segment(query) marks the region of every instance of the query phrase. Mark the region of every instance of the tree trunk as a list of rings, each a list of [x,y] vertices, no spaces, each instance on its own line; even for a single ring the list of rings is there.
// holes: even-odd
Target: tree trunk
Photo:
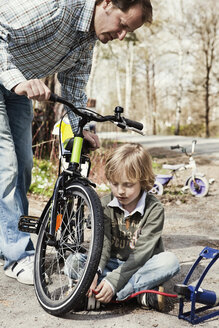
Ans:
[[[210,137],[209,124],[209,114],[210,110],[209,99],[210,96],[209,91],[209,85],[210,81],[209,76],[210,72],[210,68],[208,66],[207,71],[206,80],[205,97],[205,130],[206,138],[208,138]]]
[[[178,73],[178,87],[177,94],[176,111],[176,125],[174,133],[175,135],[179,135],[180,131],[180,127],[181,109],[182,93],[183,89],[182,84],[182,74],[183,56],[183,52],[180,44],[179,55]],[[180,36],[179,42],[181,43],[181,38]]]
[[[127,43],[128,51],[126,63],[126,83],[125,102],[125,109],[126,115],[127,117],[131,116],[129,114],[131,102],[132,84],[132,77],[133,67],[134,55],[134,51],[133,42],[131,41]]]
[[[153,110],[152,114],[153,122],[153,135],[157,135],[157,99],[156,95],[155,80],[155,64],[153,64],[152,67],[152,101],[153,107],[152,105]]]

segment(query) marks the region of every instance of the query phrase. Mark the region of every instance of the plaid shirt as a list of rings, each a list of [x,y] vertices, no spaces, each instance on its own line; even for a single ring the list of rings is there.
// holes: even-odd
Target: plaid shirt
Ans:
[[[94,31],[89,31],[94,11],[95,0],[9,0],[0,2],[0,81],[6,88],[10,90],[17,84],[30,79],[41,78],[58,72],[58,78],[62,86],[62,95],[77,106],[86,106],[87,99],[84,90],[89,77],[92,61],[93,48],[96,40],[96,36]],[[76,125],[78,121],[74,114],[71,117],[71,125]]]

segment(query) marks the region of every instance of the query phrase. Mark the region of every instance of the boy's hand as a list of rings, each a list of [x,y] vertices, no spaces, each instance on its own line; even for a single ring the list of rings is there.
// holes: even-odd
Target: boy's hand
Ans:
[[[111,300],[114,294],[114,293],[111,287],[107,282],[108,281],[102,280],[98,286],[96,287],[95,292],[99,293],[95,296],[97,300],[103,303],[109,303]]]
[[[38,79],[32,79],[20,83],[13,88],[12,90],[18,95],[25,95],[29,99],[41,101],[48,100],[50,97],[51,92],[49,88],[45,85],[43,81]]]

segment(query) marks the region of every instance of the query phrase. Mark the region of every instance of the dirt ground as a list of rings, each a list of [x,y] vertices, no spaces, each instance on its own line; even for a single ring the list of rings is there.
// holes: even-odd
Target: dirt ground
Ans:
[[[20,284],[16,281],[5,276],[3,272],[3,267],[0,265],[0,327],[5,328],[23,327],[46,328],[63,326],[63,328],[71,326],[103,328],[117,327],[121,328],[129,326],[129,328],[146,327],[158,327],[162,328],[179,327],[189,327],[192,325],[184,320],[179,320],[178,315],[179,307],[178,300],[168,299],[168,309],[167,313],[160,313],[150,310],[145,310],[138,307],[135,301],[131,301],[120,305],[110,305],[102,309],[97,311],[70,313],[64,318],[57,318],[48,314],[41,308],[36,299],[33,287],[25,286]],[[196,159],[201,172],[205,173],[207,178],[214,178],[215,182],[210,187],[207,197],[201,198],[196,198],[189,194],[180,194],[180,188],[174,184],[165,189],[165,194],[159,197],[164,205],[166,213],[166,219],[163,233],[163,237],[166,249],[173,252],[178,256],[181,266],[180,273],[175,276],[172,280],[165,285],[165,292],[174,293],[173,289],[174,283],[182,283],[189,269],[205,246],[208,246],[219,250],[219,213],[218,209],[219,199],[219,162],[213,161],[209,161],[207,157],[197,157]],[[219,261],[217,261],[209,271],[202,285],[203,288],[219,292]],[[152,155],[155,156],[158,163],[178,163],[182,161],[183,157],[177,153],[165,151],[157,148],[150,150]],[[45,201],[39,198],[30,197],[30,210],[33,215],[40,215]],[[189,283],[194,286],[209,261],[204,259],[195,271]],[[214,328],[219,327],[219,316],[197,325],[201,327]],[[185,309],[189,311],[191,308],[191,302],[185,302]],[[181,184],[182,180],[180,177],[176,184]],[[35,235],[32,239],[36,240]],[[219,310],[219,306],[215,309]]]

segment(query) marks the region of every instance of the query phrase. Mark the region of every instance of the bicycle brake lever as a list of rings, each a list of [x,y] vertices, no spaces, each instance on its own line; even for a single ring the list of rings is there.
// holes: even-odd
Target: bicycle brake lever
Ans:
[[[145,135],[143,132],[133,127],[127,127],[127,130],[131,130],[143,136]]]
[[[127,127],[125,123],[121,122],[112,122],[120,128],[124,130],[125,129],[127,129]]]
[[[134,131],[135,132],[144,136],[144,133],[141,131],[133,127],[130,127],[125,124],[124,123],[111,121],[113,123],[119,127],[123,129],[130,130]]]

